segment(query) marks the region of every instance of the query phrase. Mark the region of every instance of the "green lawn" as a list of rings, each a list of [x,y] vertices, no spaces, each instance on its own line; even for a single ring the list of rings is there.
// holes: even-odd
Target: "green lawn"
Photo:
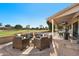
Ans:
[[[0,37],[9,36],[13,35],[17,33],[23,33],[34,32],[38,32],[49,31],[47,30],[0,30]]]

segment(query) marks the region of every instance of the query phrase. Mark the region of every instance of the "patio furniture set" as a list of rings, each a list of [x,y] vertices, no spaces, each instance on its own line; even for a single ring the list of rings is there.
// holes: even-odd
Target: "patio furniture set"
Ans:
[[[30,42],[31,40],[35,48],[38,48],[41,52],[42,49],[49,48],[52,41],[52,35],[48,35],[48,33],[27,33],[29,34],[20,35],[22,34],[17,34],[13,40],[13,48],[20,49],[21,50],[26,49],[29,45],[30,47]]]

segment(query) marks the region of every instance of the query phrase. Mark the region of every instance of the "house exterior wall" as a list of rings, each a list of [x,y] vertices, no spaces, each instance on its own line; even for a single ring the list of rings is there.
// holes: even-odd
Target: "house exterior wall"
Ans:
[[[71,37],[75,37],[73,36],[74,33],[73,33],[73,29],[74,29],[73,25],[75,22],[78,22],[78,36],[79,36],[79,18],[76,17],[76,18],[73,19],[69,22],[68,26],[71,25],[71,29],[68,30],[70,31],[70,35],[71,35]],[[79,38],[79,37],[78,38]]]
[[[60,22],[60,20],[66,20],[67,19],[68,20],[68,25],[67,26],[71,25],[71,28],[69,29],[71,36],[73,36],[73,29],[74,28],[73,25],[75,22],[78,22],[78,36],[79,36],[79,18],[76,17],[74,18],[74,15],[78,12],[79,15],[79,4],[77,4],[77,5],[69,9],[64,11],[60,11],[59,13],[53,16],[50,17],[50,20],[53,20],[54,22],[57,22],[57,25],[60,25],[58,24]],[[52,22],[52,28],[53,28],[54,23]],[[53,29],[52,29],[52,33],[53,33]],[[67,15],[69,15],[67,16]],[[72,16],[71,16],[72,15]],[[49,19],[48,19],[49,20]]]

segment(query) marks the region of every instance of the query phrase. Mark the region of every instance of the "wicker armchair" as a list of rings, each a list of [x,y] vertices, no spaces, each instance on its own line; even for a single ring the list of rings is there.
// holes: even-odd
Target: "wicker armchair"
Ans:
[[[29,47],[29,39],[25,37],[21,36],[15,36],[15,38],[13,40],[13,48],[16,48],[22,50],[26,48],[28,45]]]

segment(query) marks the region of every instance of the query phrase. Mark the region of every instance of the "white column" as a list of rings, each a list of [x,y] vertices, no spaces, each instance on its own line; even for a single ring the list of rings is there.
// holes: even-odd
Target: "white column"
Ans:
[[[71,24],[71,29],[70,34],[72,38],[73,36],[73,24]]]
[[[53,42],[52,40],[52,45],[51,45],[54,51],[54,54],[57,55],[58,55],[58,50],[56,48],[56,44],[54,43],[56,43],[54,39],[54,20],[52,18],[52,36]]]
[[[54,20],[52,18],[52,38],[54,35]]]

